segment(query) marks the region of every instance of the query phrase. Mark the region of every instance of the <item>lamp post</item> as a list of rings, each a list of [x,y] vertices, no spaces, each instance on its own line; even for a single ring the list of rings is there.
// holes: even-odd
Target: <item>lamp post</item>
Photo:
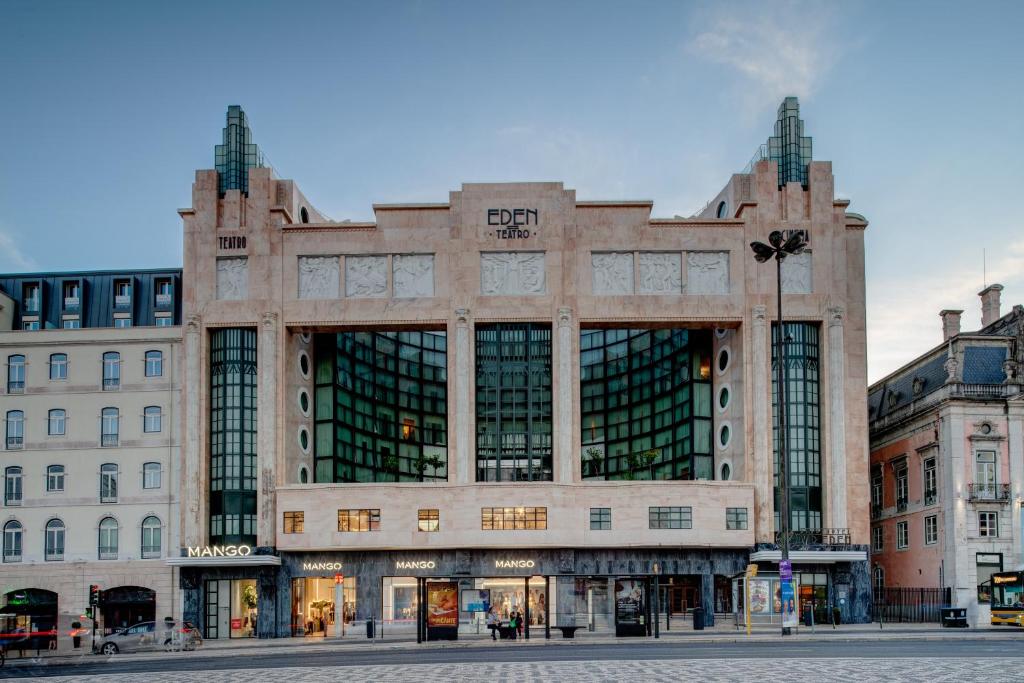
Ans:
[[[660,563],[656,562],[653,564],[652,571],[654,576],[652,601],[654,610],[653,626],[654,632],[654,638],[660,638],[659,627],[660,599],[659,590],[660,592],[659,578],[661,571]]]
[[[789,534],[790,528],[788,462],[788,410],[785,385],[786,375],[786,365],[782,308],[782,292],[781,263],[787,256],[801,253],[806,248],[807,244],[802,231],[793,231],[787,239],[781,231],[771,231],[768,239],[769,244],[757,241],[750,243],[757,263],[763,263],[773,258],[776,260],[777,282],[777,395],[779,431],[778,448],[779,456],[780,504],[780,595],[783,570],[783,566],[789,567]],[[782,636],[789,635],[791,630],[785,623],[785,611],[787,607],[783,599],[783,619]]]

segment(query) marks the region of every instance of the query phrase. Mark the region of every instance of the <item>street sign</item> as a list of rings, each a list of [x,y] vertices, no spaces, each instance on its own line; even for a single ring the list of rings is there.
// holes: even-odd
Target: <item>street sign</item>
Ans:
[[[789,560],[781,560],[779,565],[780,571],[780,579],[784,580],[793,578],[792,565]]]

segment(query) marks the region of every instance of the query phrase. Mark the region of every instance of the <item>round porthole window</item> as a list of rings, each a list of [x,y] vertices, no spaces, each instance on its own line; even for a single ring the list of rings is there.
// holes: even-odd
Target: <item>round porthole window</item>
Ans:
[[[723,348],[719,351],[717,363],[718,372],[721,374],[728,368],[730,360],[730,354],[728,348]]]
[[[304,453],[309,453],[309,433],[305,426],[299,427],[298,435],[298,439],[300,447]]]
[[[298,358],[299,370],[302,377],[308,379],[310,372],[310,362],[308,354],[304,351],[300,351]]]
[[[991,433],[992,429],[991,425],[988,423],[983,423],[981,426],[980,431],[981,433],[986,435]]]
[[[730,395],[729,388],[725,386],[722,386],[719,392],[719,396],[718,401],[720,409],[724,410],[728,405],[730,399]]]
[[[721,448],[727,447],[731,436],[731,431],[729,425],[724,424],[720,427],[719,434],[719,444]]]
[[[731,469],[729,463],[723,463],[720,470],[720,479],[723,481],[729,481],[731,474]]]
[[[309,472],[308,468],[304,466],[300,466],[299,471],[299,483],[304,484],[309,483]]]
[[[304,416],[308,417],[310,405],[309,404],[309,396],[308,392],[304,389],[300,389],[298,395],[298,401],[300,410]]]

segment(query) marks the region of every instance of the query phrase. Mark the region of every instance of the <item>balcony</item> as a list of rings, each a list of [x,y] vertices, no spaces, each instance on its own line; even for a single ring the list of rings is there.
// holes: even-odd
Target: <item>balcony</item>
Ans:
[[[63,300],[63,310],[66,312],[77,312],[80,308],[80,298],[76,296],[65,296]]]
[[[171,307],[173,299],[171,294],[156,294],[155,301],[156,307],[159,309],[166,309]]]
[[[22,436],[6,436],[6,444],[7,450],[19,450],[23,448],[23,444],[24,440]]]
[[[104,391],[108,391],[115,390],[119,389],[120,385],[119,378],[103,378],[103,382],[102,387]]]
[[[999,502],[1004,503],[1009,502],[1011,493],[1011,488],[1009,484],[968,484],[969,500],[973,502]]]
[[[116,447],[118,444],[118,433],[112,434],[101,434],[101,447]]]
[[[906,512],[908,507],[908,498],[901,498],[896,500],[896,510],[898,513],[902,512]]]
[[[925,491],[924,496],[924,505],[928,506],[936,504],[938,499],[937,491],[933,490],[929,491]]]
[[[789,532],[789,541],[790,549],[812,550],[821,549],[838,549],[845,548],[851,545],[851,536],[849,528],[834,528],[830,529],[808,529]],[[782,532],[776,532],[775,537],[776,544],[780,544],[782,537]]]
[[[7,388],[8,394],[20,394],[24,393],[25,385],[24,381],[13,380],[8,382]]]
[[[40,299],[37,297],[24,300],[22,305],[23,309],[23,315],[38,315],[40,312],[41,304]]]
[[[122,309],[130,309],[131,305],[131,295],[116,295],[114,298],[114,303],[115,309],[121,310]]]

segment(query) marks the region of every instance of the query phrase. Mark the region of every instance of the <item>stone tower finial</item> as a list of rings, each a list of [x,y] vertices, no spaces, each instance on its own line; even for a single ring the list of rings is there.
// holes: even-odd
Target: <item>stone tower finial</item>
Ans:
[[[240,190],[247,195],[248,187],[249,168],[267,166],[261,152],[251,139],[252,135],[245,113],[239,105],[228,106],[226,126],[223,130],[223,144],[215,145],[215,167],[218,174],[218,189],[221,196],[228,190]]]
[[[812,138],[803,135],[804,123],[799,115],[798,97],[786,97],[778,108],[778,115],[773,136],[768,138],[768,158],[778,163],[778,183],[780,188],[789,182],[800,182],[805,188],[808,183],[808,164],[812,158]]]

